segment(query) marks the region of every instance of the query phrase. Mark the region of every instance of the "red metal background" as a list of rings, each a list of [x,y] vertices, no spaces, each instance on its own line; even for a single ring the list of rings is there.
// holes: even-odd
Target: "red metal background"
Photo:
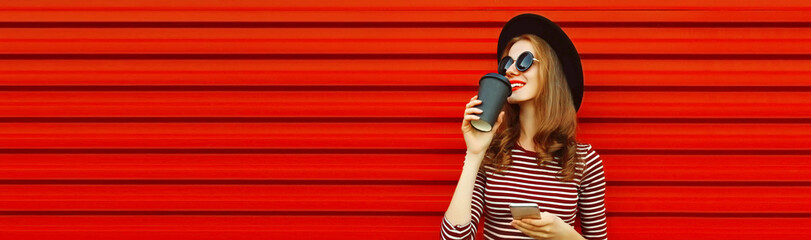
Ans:
[[[462,106],[475,92],[477,78],[495,68],[494,51],[501,23],[524,11],[542,14],[561,24],[582,54],[587,87],[580,118],[579,139],[596,147],[605,161],[609,236],[613,239],[799,239],[811,237],[811,41],[811,1],[595,1],[320,1],[212,1],[54,1],[0,1],[0,239],[434,239],[458,177],[465,147],[459,129]]]

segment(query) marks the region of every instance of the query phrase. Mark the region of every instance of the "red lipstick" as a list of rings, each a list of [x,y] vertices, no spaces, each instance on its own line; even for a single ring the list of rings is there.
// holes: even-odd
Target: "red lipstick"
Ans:
[[[512,86],[512,91],[515,91],[526,85],[526,82],[518,80],[510,80],[511,88]]]

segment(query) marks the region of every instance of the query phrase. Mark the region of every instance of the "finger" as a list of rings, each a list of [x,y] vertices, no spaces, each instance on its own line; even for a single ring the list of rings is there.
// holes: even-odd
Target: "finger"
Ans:
[[[479,116],[473,115],[465,115],[464,118],[465,121],[479,120],[480,118]]]
[[[542,221],[542,219],[522,219],[522,222],[528,225],[530,225],[534,227],[541,227],[545,226]]]
[[[471,121],[481,119],[477,116],[473,115],[465,115],[463,119],[463,122],[461,128],[463,132],[465,132],[470,131],[470,130],[472,127]]]
[[[533,230],[527,228],[520,225],[521,223],[521,221],[514,220],[512,226],[526,235],[535,238],[538,234],[539,233],[532,231]]]
[[[534,226],[528,224],[522,221],[521,221],[515,220],[517,221],[514,221],[516,226],[518,226],[529,231],[534,231]]]
[[[465,110],[465,114],[467,115],[475,113],[480,113],[484,112],[480,109],[476,108],[469,108]]]
[[[559,218],[555,215],[545,211],[541,213],[541,218],[537,225],[540,226],[545,226],[553,223],[555,219],[555,218]]]
[[[483,102],[480,100],[474,100],[470,101],[467,105],[466,103],[466,108],[468,108],[479,105]]]
[[[522,232],[526,234],[527,234],[531,231],[523,226],[521,225],[523,224],[521,221],[517,220],[513,220],[510,225]]]

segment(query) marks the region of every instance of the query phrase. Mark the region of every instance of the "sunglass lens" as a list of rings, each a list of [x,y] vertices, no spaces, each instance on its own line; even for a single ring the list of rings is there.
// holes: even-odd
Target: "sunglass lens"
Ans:
[[[534,57],[531,52],[527,51],[527,52],[522,53],[519,57],[517,61],[516,68],[520,71],[525,71],[530,68],[533,62]]]
[[[500,63],[499,61],[499,66],[498,68],[499,74],[504,75],[506,75],[506,72],[508,68],[512,65],[513,61],[509,56],[501,59]]]

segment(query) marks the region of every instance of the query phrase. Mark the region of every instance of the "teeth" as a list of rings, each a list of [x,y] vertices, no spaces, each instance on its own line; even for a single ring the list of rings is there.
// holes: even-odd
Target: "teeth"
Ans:
[[[518,83],[514,83],[510,85],[512,86],[510,87],[520,87],[524,86],[524,84]]]

